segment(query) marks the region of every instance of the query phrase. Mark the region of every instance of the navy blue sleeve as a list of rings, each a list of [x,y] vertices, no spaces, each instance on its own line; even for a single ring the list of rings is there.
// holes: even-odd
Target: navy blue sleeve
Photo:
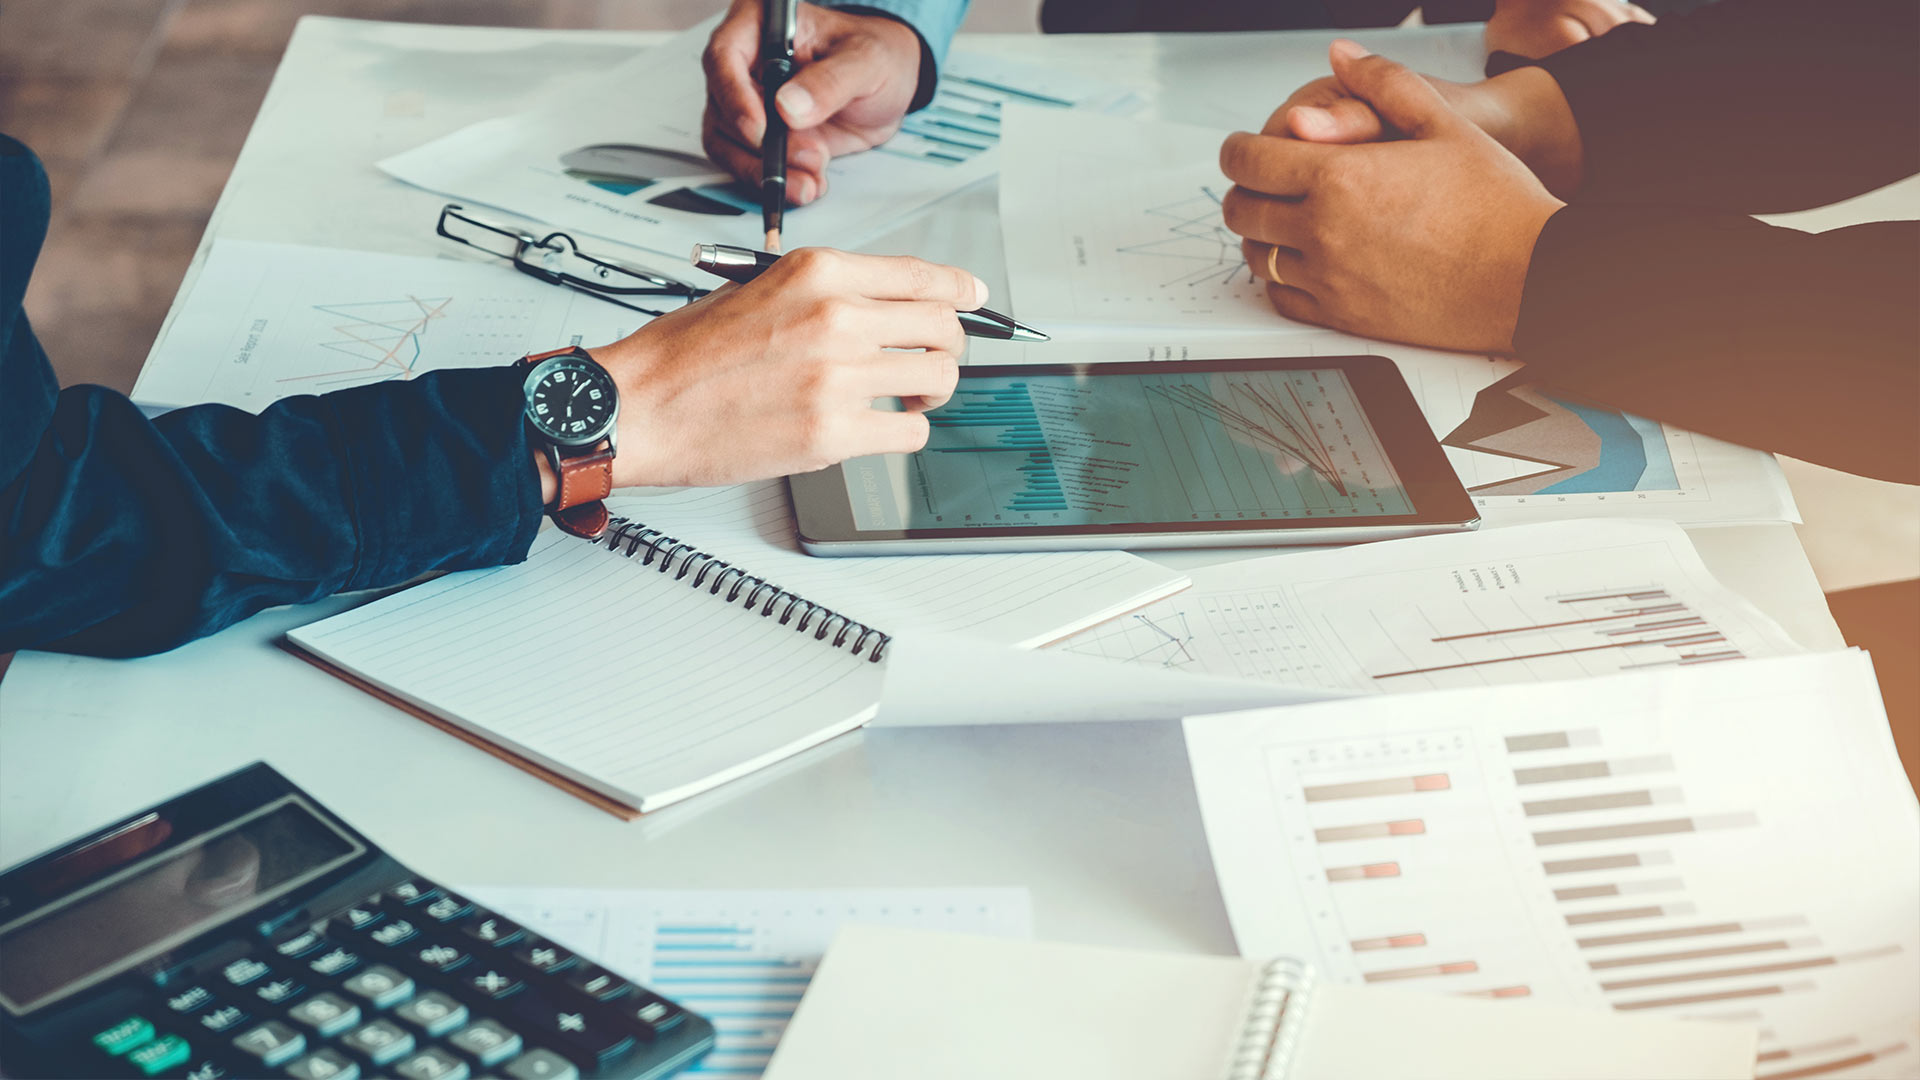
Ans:
[[[308,601],[341,591],[401,583],[424,572],[489,566],[523,559],[541,518],[538,481],[521,418],[520,378],[512,368],[440,372],[416,380],[284,400],[255,415],[218,404],[184,408],[149,421],[125,396],[94,385],[60,389],[20,305],[43,236],[49,198],[39,162],[17,142],[0,135],[0,652],[31,647],[120,657],[164,651],[270,606]]]

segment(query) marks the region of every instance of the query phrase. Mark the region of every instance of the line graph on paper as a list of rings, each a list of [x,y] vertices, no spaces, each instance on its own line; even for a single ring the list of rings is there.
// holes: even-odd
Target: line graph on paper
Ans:
[[[320,348],[339,353],[344,359],[338,369],[280,377],[279,383],[308,384],[309,391],[318,393],[349,386],[398,379],[409,379],[418,373],[425,351],[422,340],[432,323],[446,319],[453,297],[408,297],[402,300],[379,301],[334,305],[314,305],[313,310],[331,318],[334,338],[318,342]]]
[[[1162,603],[1148,612],[1136,612],[1124,618],[1110,621],[1071,639],[1068,651],[1172,669],[1191,667],[1199,663],[1192,647],[1195,641],[1192,612],[1182,606]]]
[[[1202,185],[1197,195],[1175,202],[1149,207],[1143,213],[1148,218],[1166,222],[1164,235],[1115,248],[1116,255],[1158,260],[1165,265],[1164,287],[1257,287],[1256,279],[1242,256],[1240,238],[1224,227],[1219,189],[1211,185]]]

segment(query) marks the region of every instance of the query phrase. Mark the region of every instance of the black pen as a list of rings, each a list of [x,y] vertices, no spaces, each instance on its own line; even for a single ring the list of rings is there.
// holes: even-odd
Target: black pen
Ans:
[[[774,265],[780,255],[730,245],[700,244],[693,248],[692,263],[696,268],[737,283],[748,283]],[[967,336],[1026,342],[1043,342],[1051,340],[1048,335],[1004,315],[985,309],[957,312],[958,318]]]
[[[765,249],[776,252],[781,248],[782,218],[785,200],[788,128],[776,107],[776,96],[793,72],[798,0],[764,0],[759,72],[765,116],[765,128],[762,141],[762,168],[761,195]]]

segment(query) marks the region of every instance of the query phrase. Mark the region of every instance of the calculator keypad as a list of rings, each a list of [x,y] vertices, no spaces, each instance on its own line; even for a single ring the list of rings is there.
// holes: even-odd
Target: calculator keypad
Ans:
[[[155,993],[149,1007],[95,1033],[90,1041],[97,1060],[116,1062],[100,1071],[122,1075],[213,1080],[270,1074],[300,1080],[356,1080],[377,1075],[416,1080],[472,1080],[483,1075],[521,1080],[577,1080],[623,1058],[686,1019],[678,1007],[506,919],[425,881],[411,881],[371,897],[310,926],[279,932],[249,952]]]

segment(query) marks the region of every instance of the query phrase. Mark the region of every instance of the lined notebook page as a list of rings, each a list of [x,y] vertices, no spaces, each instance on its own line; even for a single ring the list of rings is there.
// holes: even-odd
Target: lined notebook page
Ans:
[[[666,533],[888,633],[922,632],[953,633],[1006,645],[1040,645],[1117,616],[1186,587],[1185,576],[1125,552],[816,558],[800,551],[784,479],[725,488],[668,489],[607,500],[611,511]]]
[[[646,810],[721,783],[856,726],[871,716],[879,698],[883,667],[742,607],[609,550],[548,528],[537,537],[526,563],[447,576],[289,633],[292,642],[404,699],[545,764],[624,803]]]

